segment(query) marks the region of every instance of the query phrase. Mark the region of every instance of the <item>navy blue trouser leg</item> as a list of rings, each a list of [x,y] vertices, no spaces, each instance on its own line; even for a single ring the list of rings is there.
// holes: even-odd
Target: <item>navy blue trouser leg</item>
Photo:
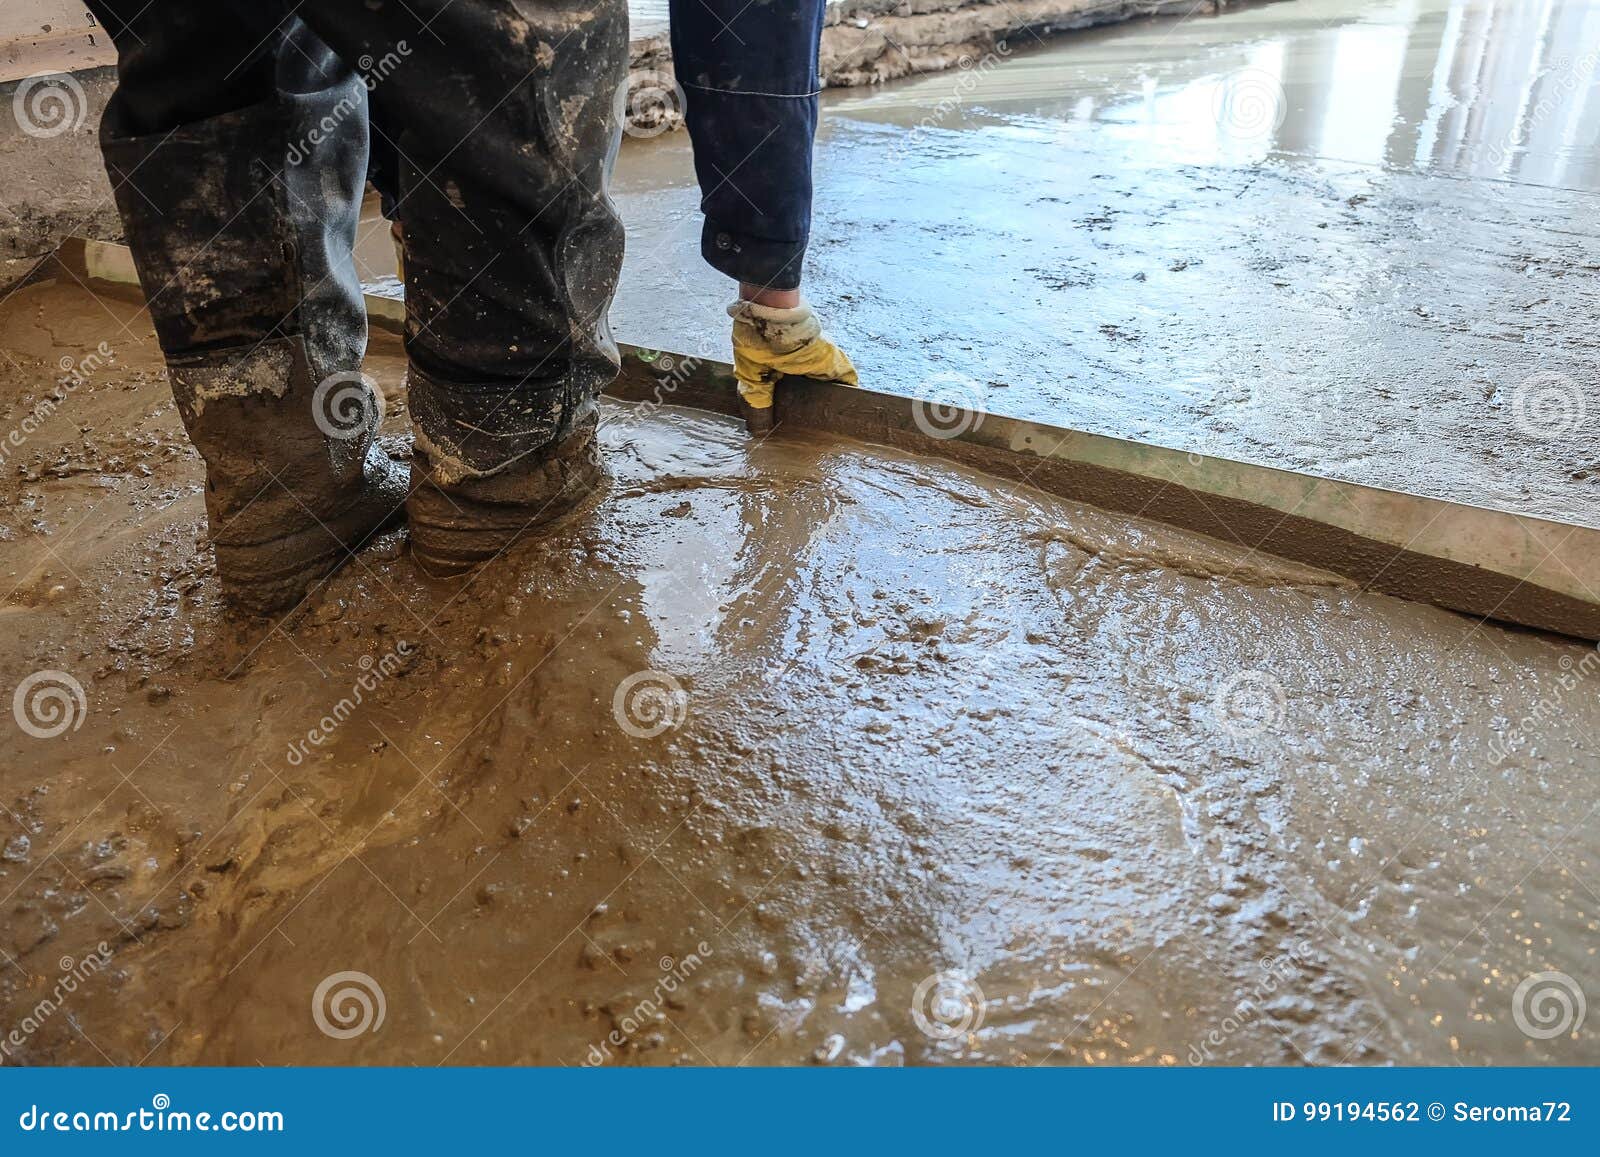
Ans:
[[[701,252],[713,267],[739,280],[779,289],[797,288],[810,227],[812,192],[812,150],[818,115],[818,56],[825,0],[672,0],[670,7],[674,68],[686,100],[686,112],[705,218]]]

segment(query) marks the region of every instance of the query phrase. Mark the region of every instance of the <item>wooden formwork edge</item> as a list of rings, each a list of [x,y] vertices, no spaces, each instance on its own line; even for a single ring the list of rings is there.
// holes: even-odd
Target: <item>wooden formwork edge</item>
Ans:
[[[1301,473],[977,411],[951,413],[918,398],[791,378],[778,393],[778,426],[876,442],[965,463],[1017,483],[1117,512],[1148,518],[1242,547],[1330,570],[1365,588],[1478,616],[1600,641],[1600,532],[1597,528]],[[738,410],[731,366],[715,360],[624,345],[623,372],[608,393],[626,401],[687,406],[728,414]],[[73,238],[58,257],[91,285],[137,286],[132,262],[124,246]],[[397,332],[404,324],[404,303],[393,289],[366,295],[372,325]]]

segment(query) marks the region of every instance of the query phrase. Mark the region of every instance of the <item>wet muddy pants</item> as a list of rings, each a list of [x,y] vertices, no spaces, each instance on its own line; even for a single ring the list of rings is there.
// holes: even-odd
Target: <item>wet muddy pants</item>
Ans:
[[[821,85],[818,73],[819,46],[827,0],[669,0],[672,57],[702,197],[702,255],[712,267],[739,281],[776,289],[798,288],[810,230],[813,185],[812,154]],[[387,107],[374,105],[370,178],[382,195],[384,215],[395,216],[400,197],[399,126],[389,124]],[[646,70],[640,78],[647,85],[658,73]]]
[[[119,49],[119,84],[102,120],[102,146],[129,242],[168,363],[293,337],[316,377],[357,370],[365,347],[365,314],[351,256],[367,168],[369,111],[378,106],[395,126],[408,278],[406,344],[411,364],[411,406],[417,426],[486,432],[479,446],[470,435],[454,450],[488,470],[493,458],[554,442],[594,411],[596,396],[616,373],[617,353],[605,320],[621,261],[623,232],[604,190],[618,135],[613,98],[626,73],[628,33],[624,0],[87,0]]]

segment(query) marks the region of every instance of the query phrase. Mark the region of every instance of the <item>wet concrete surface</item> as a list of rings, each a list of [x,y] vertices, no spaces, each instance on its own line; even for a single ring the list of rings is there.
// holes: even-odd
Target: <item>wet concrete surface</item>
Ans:
[[[0,414],[25,436],[0,470],[1,690],[19,689],[0,741],[0,1059],[7,1063],[1384,1063],[1596,1063],[1594,1026],[1560,1021],[1560,982],[1592,979],[1600,880],[1597,651],[1349,589],[1336,579],[889,451],[794,436],[753,443],[735,423],[679,410],[608,405],[603,437],[617,477],[599,501],[464,584],[424,581],[392,534],[284,622],[251,627],[223,617],[204,533],[201,466],[180,429],[146,318],[132,305],[39,286],[14,296],[0,320]],[[404,435],[403,358],[380,338],[366,367],[390,396],[389,431]],[[59,405],[35,421],[46,385],[70,378]],[[116,358],[88,364],[84,350],[104,336]]]
[[[1241,7],[1213,17],[1136,22],[1039,43],[1025,36],[964,68],[875,88],[826,93],[807,291],[871,384],[1036,419],[1322,475],[1600,526],[1599,396],[1593,382],[1597,296],[1595,55],[1600,6],[1590,0],[1332,0]],[[721,312],[729,283],[703,265],[687,139],[680,133],[624,144],[615,195],[629,229],[629,252],[613,321],[620,337],[643,345],[727,357]]]
[[[631,37],[636,40],[640,38],[659,35],[667,31],[669,26],[669,6],[666,0],[629,0],[628,7]]]

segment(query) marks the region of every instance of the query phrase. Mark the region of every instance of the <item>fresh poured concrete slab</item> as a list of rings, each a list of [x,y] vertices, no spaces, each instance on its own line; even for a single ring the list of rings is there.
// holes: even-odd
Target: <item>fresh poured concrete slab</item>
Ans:
[[[834,100],[819,157],[823,202],[810,286],[877,392],[853,399],[812,389],[790,417],[939,451],[1005,447],[1022,460],[981,462],[1001,475],[1332,569],[1391,593],[1589,638],[1600,634],[1600,563],[1587,436],[1599,411],[1583,366],[1583,261],[1504,261],[1506,248],[1539,232],[1473,218],[1471,200],[1561,198],[1571,227],[1595,172],[1594,130],[1582,118],[1596,59],[1551,56],[1552,45],[1579,43],[1593,14],[1587,5],[1558,5],[1541,25],[1516,6],[1462,3],[1282,5],[1076,36],[1033,52],[1008,46],[951,73]],[[728,352],[720,304],[728,289],[697,257],[698,224],[685,138],[628,141],[619,165],[618,198],[632,232],[615,328],[632,343],[696,354],[707,372]],[[931,447],[890,397],[894,392],[989,415],[988,427]],[[369,214],[357,254],[365,279],[380,283],[393,266],[386,225]],[[1567,297],[1501,308],[1538,279],[1567,279]],[[835,191],[853,183],[866,229],[843,225]],[[1513,318],[1521,335],[1486,328],[1490,315]],[[1339,203],[1319,220],[1318,199],[1338,185]],[[1454,213],[1450,232],[1475,242],[1450,248],[1442,222]],[[378,299],[375,308],[398,318],[399,301]],[[1553,246],[1590,246],[1571,232]],[[1063,260],[1078,274],[1049,274]]]
[[[1010,485],[962,466],[828,435],[751,440],[737,423],[701,411],[606,401],[602,436],[616,477],[595,501],[465,580],[429,581],[390,533],[280,623],[238,623],[222,613],[205,527],[203,466],[183,433],[147,315],[66,282],[19,289],[0,315],[0,425],[15,432],[0,479],[0,690],[26,687],[0,731],[0,1029],[5,1063],[434,1064],[1594,1064],[1600,1039],[1570,1004],[1592,975],[1600,849],[1596,649],[1361,591],[1319,571]],[[388,397],[387,445],[404,454],[405,362],[396,340],[379,333],[365,367]],[[102,964],[51,1010],[68,959]],[[359,994],[386,1007],[382,1025],[359,1024]],[[85,363],[102,339],[117,356]]]
[[[923,79],[828,95],[817,156],[818,206],[806,289],[874,388],[922,396],[938,393],[1004,415],[1568,522],[1600,526],[1600,405],[1592,370],[1600,247],[1593,188],[1600,177],[1593,65],[1600,6],[1588,0],[1532,5],[1491,0],[1295,0],[1180,21],[1137,22],[1040,43],[1017,37],[1007,53]],[[626,142],[613,193],[631,233],[614,328],[636,344],[726,359],[725,280],[703,265],[687,137]]]
[[[644,38],[660,35],[668,31],[669,23],[669,6],[667,0],[629,0],[628,5],[630,24],[630,37],[635,41]]]
[[[1600,529],[1349,482],[988,413],[935,389],[928,398],[791,378],[780,390],[776,412],[779,430],[834,433],[968,463],[1009,482],[1219,538],[1251,553],[1262,552],[1328,569],[1371,589],[1483,617],[1590,639],[1600,639]],[[683,405],[735,417],[739,410],[732,365],[707,357],[670,354],[622,343],[622,372],[607,393],[626,400]],[[123,246],[75,238],[56,258],[68,279],[125,293],[138,286],[130,252]],[[400,334],[406,321],[403,288],[392,275],[366,285],[368,317],[376,329]],[[366,230],[365,249],[387,252],[387,231],[381,222]]]

